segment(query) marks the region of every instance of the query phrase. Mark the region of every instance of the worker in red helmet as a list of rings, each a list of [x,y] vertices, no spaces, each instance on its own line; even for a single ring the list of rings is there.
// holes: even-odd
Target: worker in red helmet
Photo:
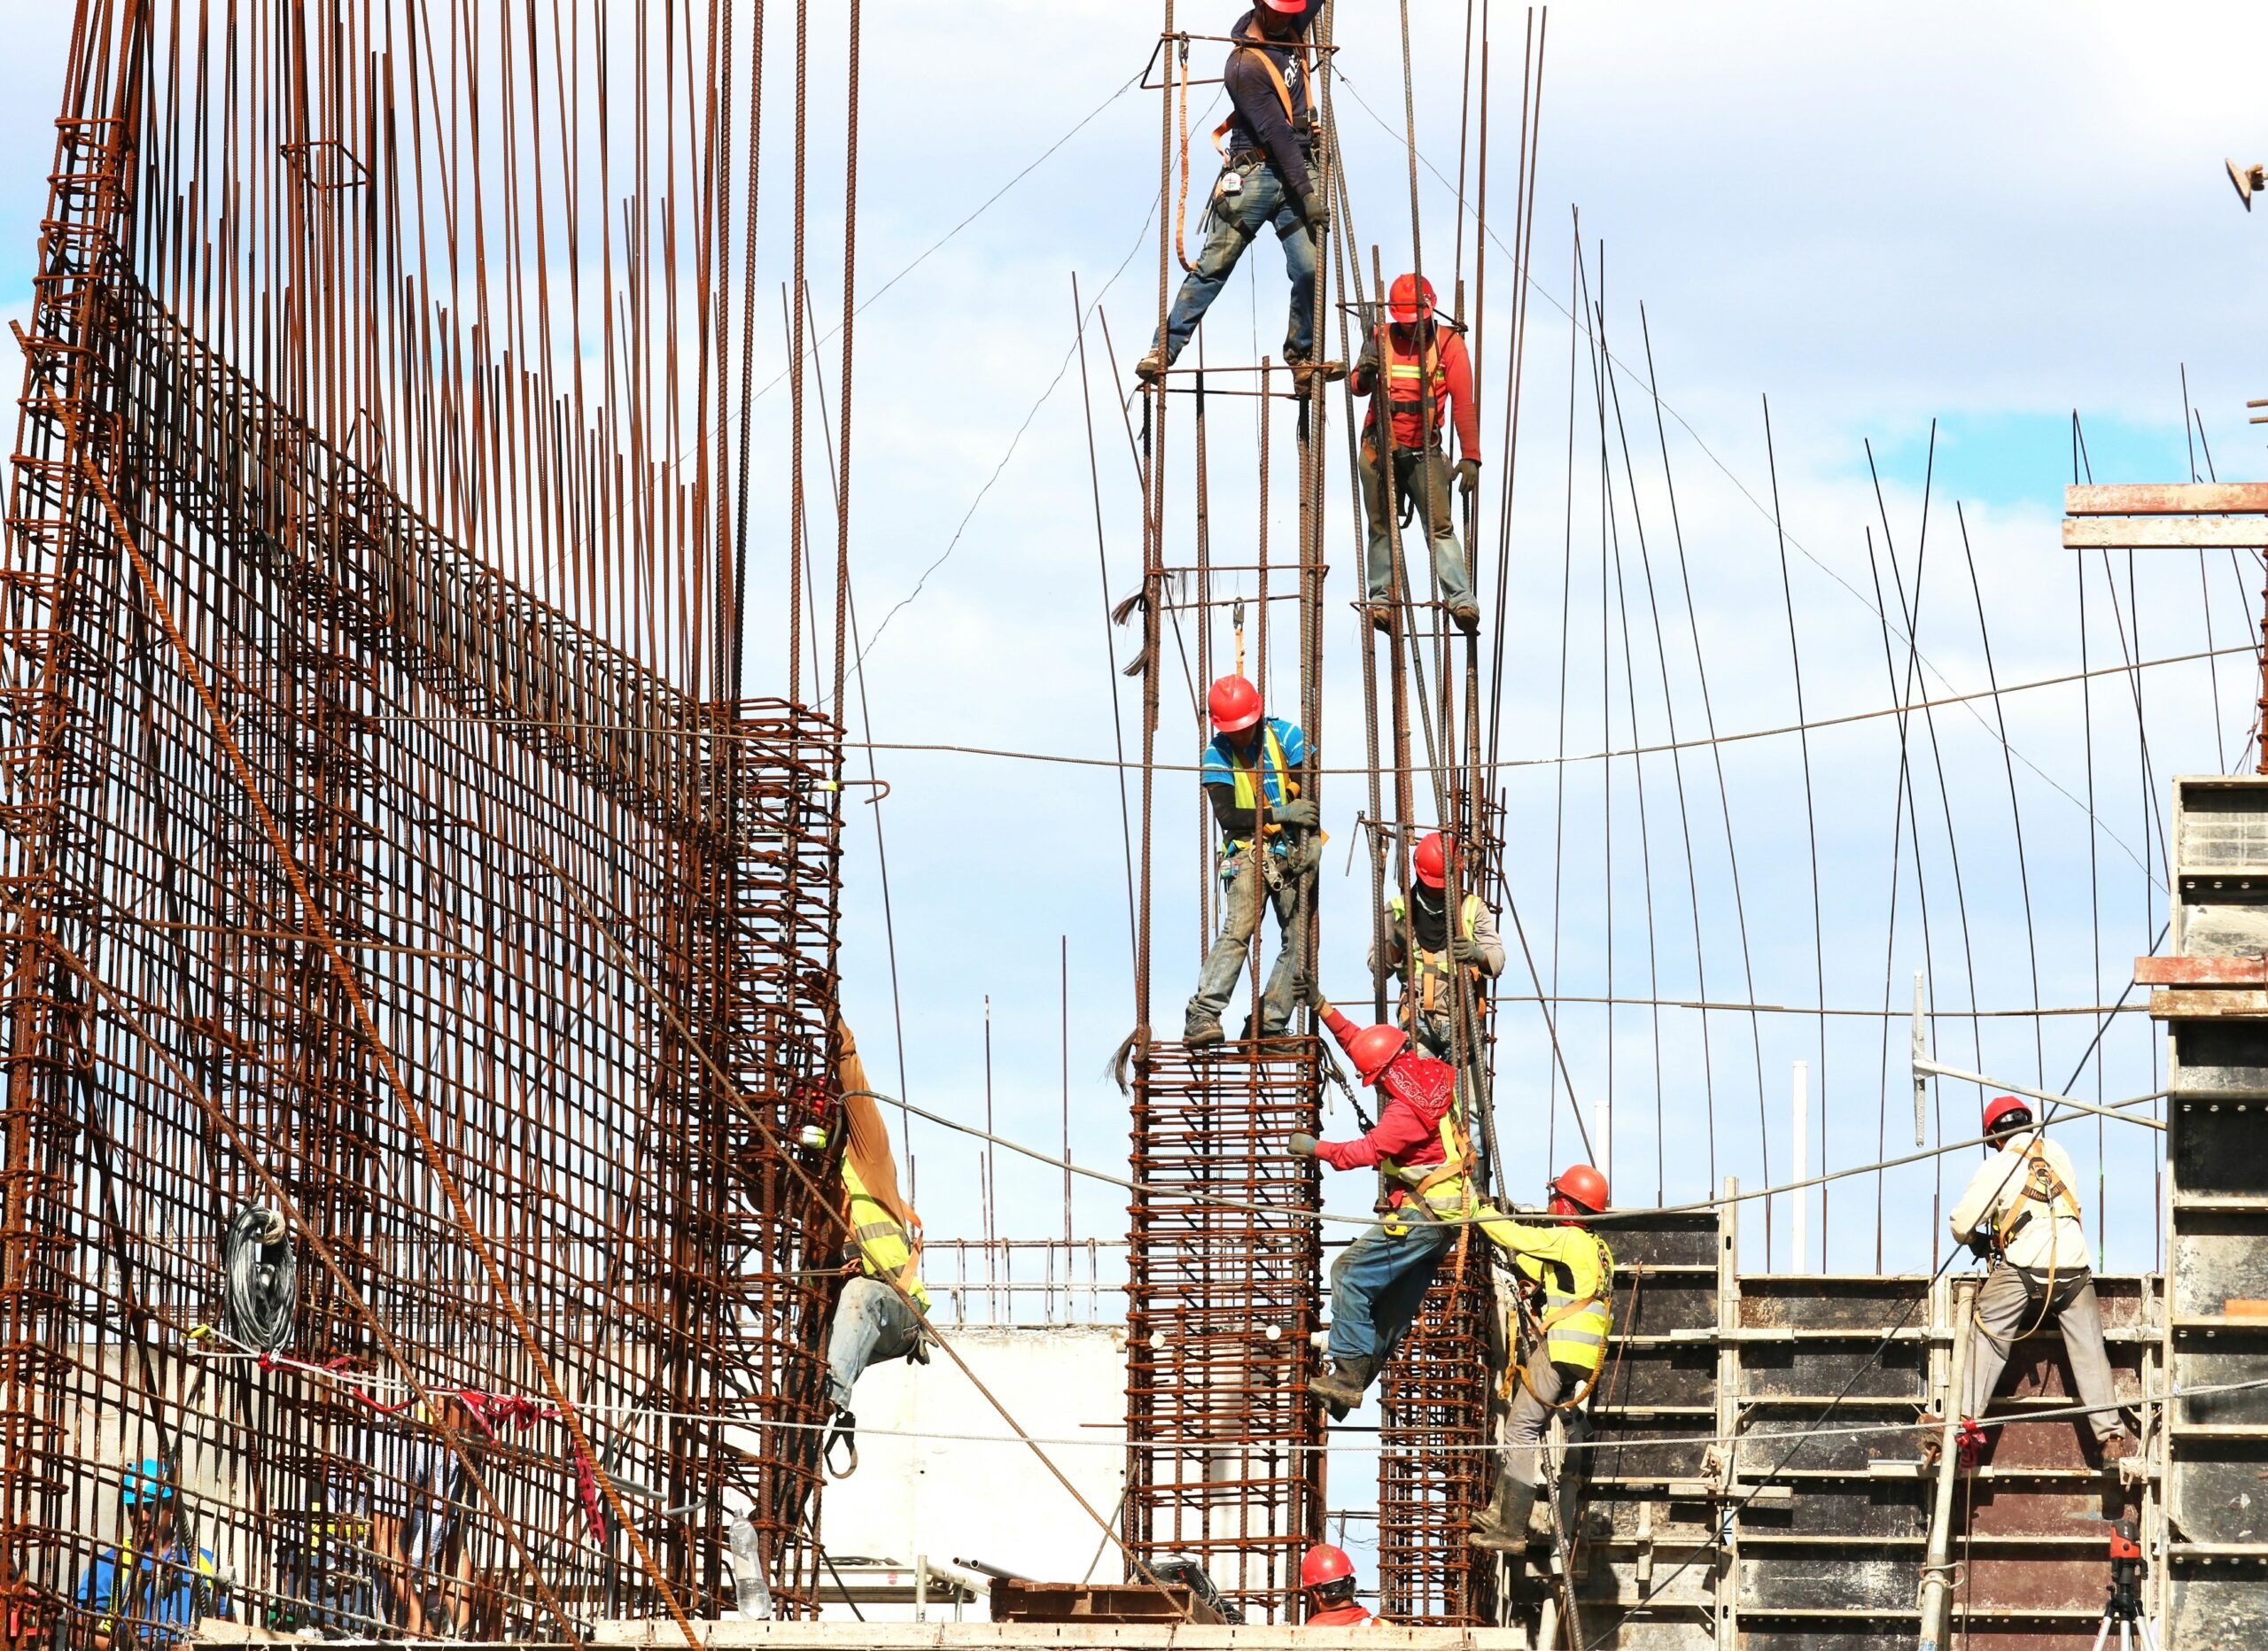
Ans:
[[[2067,1151],[2034,1126],[2031,1102],[2005,1094],[1990,1098],[1982,1115],[1988,1155],[1950,1213],[1952,1234],[1990,1261],[1988,1275],[1976,1298],[1973,1339],[1963,1399],[1963,1420],[1972,1422],[1988,1406],[2016,1337],[2054,1321],[2060,1328],[2075,1385],[2105,1463],[2132,1455],[2138,1446],[2117,1407],[2075,1186],[2078,1174]],[[1927,1423],[1925,1450],[1937,1442],[1938,1429]]]
[[[1451,1058],[1455,1043],[1451,1035],[1456,1011],[1454,976],[1460,967],[1466,972],[1476,1014],[1467,1037],[1471,1040],[1487,1005],[1484,982],[1501,974],[1506,956],[1492,911],[1468,886],[1461,892],[1454,924],[1448,908],[1449,846],[1441,833],[1433,831],[1420,840],[1411,857],[1409,901],[1397,890],[1389,897],[1368,962],[1373,975],[1390,970],[1402,978],[1400,1019],[1418,1050],[1436,1058]]]
[[[1351,1141],[1321,1141],[1303,1132],[1292,1136],[1288,1150],[1341,1170],[1379,1168],[1388,1182],[1390,1212],[1355,1239],[1334,1262],[1327,1369],[1309,1383],[1340,1418],[1360,1404],[1364,1392],[1414,1318],[1442,1256],[1454,1244],[1459,1229],[1443,1219],[1472,1215],[1482,1211],[1471,1174],[1475,1160],[1464,1124],[1462,1098],[1450,1066],[1410,1050],[1406,1032],[1390,1023],[1358,1027],[1335,1008],[1318,1000],[1317,1012],[1355,1066],[1358,1081],[1377,1089],[1383,1101],[1376,1126]]]
[[[1285,1034],[1300,996],[1297,975],[1304,957],[1308,895],[1321,848],[1318,803],[1300,793],[1309,754],[1304,733],[1290,721],[1264,716],[1258,686],[1239,674],[1216,680],[1208,696],[1213,733],[1202,754],[1200,778],[1223,834],[1217,865],[1223,882],[1220,932],[1202,966],[1197,988],[1186,1008],[1184,1039],[1192,1048],[1217,1044],[1225,1037],[1220,1020],[1246,965],[1248,948],[1259,930],[1263,906],[1273,906],[1280,930],[1280,949],[1262,995],[1259,1035],[1270,1038]]]
[[[1461,456],[1456,469],[1461,496],[1469,502],[1477,488],[1480,464],[1478,411],[1472,391],[1471,360],[1458,329],[1436,323],[1434,289],[1412,273],[1394,280],[1386,304],[1387,325],[1372,330],[1351,376],[1355,393],[1372,398],[1360,446],[1360,470],[1368,529],[1366,577],[1370,616],[1376,628],[1386,630],[1402,593],[1395,571],[1399,518],[1406,501],[1430,537],[1441,600],[1456,623],[1469,634],[1477,631],[1480,616],[1464,555],[1455,533],[1449,499],[1448,456],[1441,439],[1445,421],[1453,417]],[[1388,444],[1379,424],[1380,381],[1390,421],[1392,474],[1388,474]]]
[[[1577,1163],[1548,1183],[1550,1223],[1531,1223],[1503,1218],[1485,1222],[1482,1231],[1508,1252],[1526,1294],[1520,1306],[1517,1381],[1510,1414],[1505,1454],[1491,1502],[1474,1521],[1467,1539],[1477,1548],[1518,1554],[1527,1547],[1529,1520],[1542,1480],[1542,1442],[1553,1415],[1576,1413],[1597,1379],[1611,1329],[1614,1260],[1606,1243],[1584,1224],[1608,1207],[1610,1194],[1606,1177],[1591,1165]]]
[[[1355,1575],[1350,1557],[1340,1548],[1327,1544],[1315,1544],[1307,1550],[1301,1562],[1301,1581],[1309,1603],[1304,1625],[1311,1627],[1348,1627],[1374,1622],[1373,1614],[1355,1601]]]
[[[1328,225],[1328,207],[1320,166],[1317,128],[1310,108],[1311,64],[1306,41],[1323,0],[1260,0],[1229,31],[1234,42],[1222,75],[1233,111],[1214,136],[1225,160],[1209,197],[1207,243],[1182,283],[1163,329],[1137,367],[1138,377],[1153,383],[1177,358],[1262,227],[1272,226],[1283,248],[1291,292],[1284,358],[1304,389],[1315,360],[1314,295],[1317,239]],[[1326,377],[1344,372],[1341,367],[1326,368]]]

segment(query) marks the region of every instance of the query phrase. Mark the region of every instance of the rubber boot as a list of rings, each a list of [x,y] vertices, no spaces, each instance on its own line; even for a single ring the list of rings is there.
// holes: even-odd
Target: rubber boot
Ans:
[[[1359,1357],[1352,1359],[1334,1359],[1329,1370],[1309,1380],[1309,1391],[1335,1406],[1351,1410],[1358,1407],[1378,1368],[1377,1360]]]
[[[1500,1474],[1491,1504],[1473,1521],[1467,1536],[1472,1546],[1492,1552],[1524,1554],[1530,1544],[1529,1519],[1539,1492],[1536,1484],[1522,1483],[1508,1473]]]

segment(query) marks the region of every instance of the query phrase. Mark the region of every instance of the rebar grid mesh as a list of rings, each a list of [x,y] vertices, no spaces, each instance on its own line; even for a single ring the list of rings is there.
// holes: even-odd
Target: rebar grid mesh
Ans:
[[[1382,1375],[1379,1546],[1379,1615],[1390,1622],[1417,1625],[1488,1625],[1495,1621],[1495,1563],[1465,1540],[1472,1518],[1493,1482],[1492,1453],[1459,1443],[1487,1436],[1490,1422],[1488,1244],[1477,1229],[1465,1227],[1442,1261],[1411,1329]]]
[[[129,1463],[158,1458],[241,1617],[291,1627],[400,1632],[416,1611],[470,1633],[527,1633],[660,1607],[662,1579],[686,1609],[714,1612],[723,1514],[748,1502],[784,1611],[812,1608],[819,1337],[839,1235],[801,1175],[828,1168],[796,1132],[829,1120],[840,730],[786,701],[701,703],[462,550],[374,472],[208,347],[136,277],[126,188],[137,155],[128,113],[63,120],[36,287],[0,595],[0,784],[8,1031],[0,1265],[0,1618],[8,1645],[87,1635],[94,1615],[68,1606],[98,1554],[126,1535],[120,1493]],[[217,1236],[244,1202],[288,1205],[303,1288],[285,1366],[190,1338],[220,1314]],[[422,1507],[408,1483],[441,1446],[401,1383],[530,1404],[467,1437],[460,1489]],[[659,1577],[618,1523],[600,1478],[614,1482]],[[85,53],[134,48],[135,7]],[[574,1406],[595,1461],[548,1409],[555,1396]]]
[[[1319,1208],[1321,1178],[1313,1160],[1292,1157],[1283,1144],[1292,1133],[1318,1128],[1320,1051],[1314,1038],[1282,1038],[1193,1051],[1178,1043],[1153,1043],[1137,1061],[1132,1177],[1153,1190],[1134,1195],[1130,1251],[1128,1433],[1137,1440],[1174,1440],[1130,1448],[1123,1533],[1131,1558],[1149,1565],[1179,1555],[1195,1558],[1249,1621],[1296,1619],[1301,1554],[1322,1531],[1322,1409],[1304,1386],[1315,1369],[1321,1244],[1318,1225],[1296,1215]],[[1200,1202],[1200,1198],[1229,1200],[1247,1209]]]

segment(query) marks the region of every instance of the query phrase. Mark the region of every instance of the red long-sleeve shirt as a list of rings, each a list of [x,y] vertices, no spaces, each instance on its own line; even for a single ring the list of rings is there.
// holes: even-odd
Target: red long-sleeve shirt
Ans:
[[[1480,458],[1478,412],[1472,389],[1471,360],[1461,335],[1445,327],[1435,329],[1436,360],[1443,382],[1443,392],[1435,397],[1433,411],[1436,430],[1445,422],[1454,422],[1460,457]],[[1364,430],[1374,436],[1379,404],[1374,395],[1379,376],[1376,360],[1378,341],[1373,334],[1353,376],[1355,392],[1372,399]],[[1388,329],[1387,346],[1405,361],[1422,361],[1424,345],[1415,329],[1392,324]],[[1412,410],[1394,415],[1394,438],[1397,448],[1414,448],[1429,445],[1421,433],[1420,415]]]
[[[1438,1165],[1445,1159],[1439,1125],[1455,1098],[1455,1072],[1445,1063],[1404,1049],[1381,1074],[1376,1086],[1385,1101],[1377,1125],[1361,1136],[1344,1142],[1321,1141],[1317,1145],[1317,1158],[1341,1171],[1374,1167],[1386,1157],[1408,1168]],[[1322,1018],[1344,1049],[1360,1028],[1336,1009],[1327,1009]],[[1390,1201],[1397,1206],[1412,1195],[1398,1183],[1391,1190]]]

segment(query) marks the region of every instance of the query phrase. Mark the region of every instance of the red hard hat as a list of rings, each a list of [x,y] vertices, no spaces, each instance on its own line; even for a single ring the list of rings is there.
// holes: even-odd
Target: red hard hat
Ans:
[[[1401,1027],[1382,1022],[1357,1030],[1348,1042],[1348,1052],[1356,1066],[1358,1081],[1367,1085],[1375,1083],[1389,1065],[1408,1046],[1408,1034]]]
[[[1230,675],[1216,679],[1208,693],[1208,709],[1211,723],[1220,732],[1237,732],[1259,722],[1262,712],[1260,691],[1250,680],[1239,675]]]
[[[1389,297],[1389,313],[1396,323],[1407,326],[1432,317],[1437,298],[1432,283],[1413,274],[1407,273],[1396,277],[1391,286]]]
[[[1303,1557],[1301,1569],[1301,1587],[1308,1589],[1317,1588],[1332,1582],[1354,1576],[1354,1568],[1348,1555],[1338,1546],[1317,1543],[1308,1549]]]
[[[1605,1210],[1611,1201],[1607,1178],[1597,1168],[1587,1164],[1576,1164],[1565,1170],[1549,1184],[1549,1191],[1594,1213]]]
[[[1413,872],[1418,880],[1428,888],[1437,890],[1444,888],[1446,881],[1446,844],[1442,835],[1439,831],[1427,833],[1418,844],[1412,857]]]
[[[1307,4],[1309,0],[1261,0],[1268,9],[1282,13],[1289,14],[1300,12]]]
[[[1999,1095],[1986,1102],[1983,1115],[1984,1132],[1988,1136],[1996,1132],[2003,1120],[2013,1114],[2022,1113],[2028,1122],[2032,1115],[2032,1107],[2028,1100],[2010,1095]]]

